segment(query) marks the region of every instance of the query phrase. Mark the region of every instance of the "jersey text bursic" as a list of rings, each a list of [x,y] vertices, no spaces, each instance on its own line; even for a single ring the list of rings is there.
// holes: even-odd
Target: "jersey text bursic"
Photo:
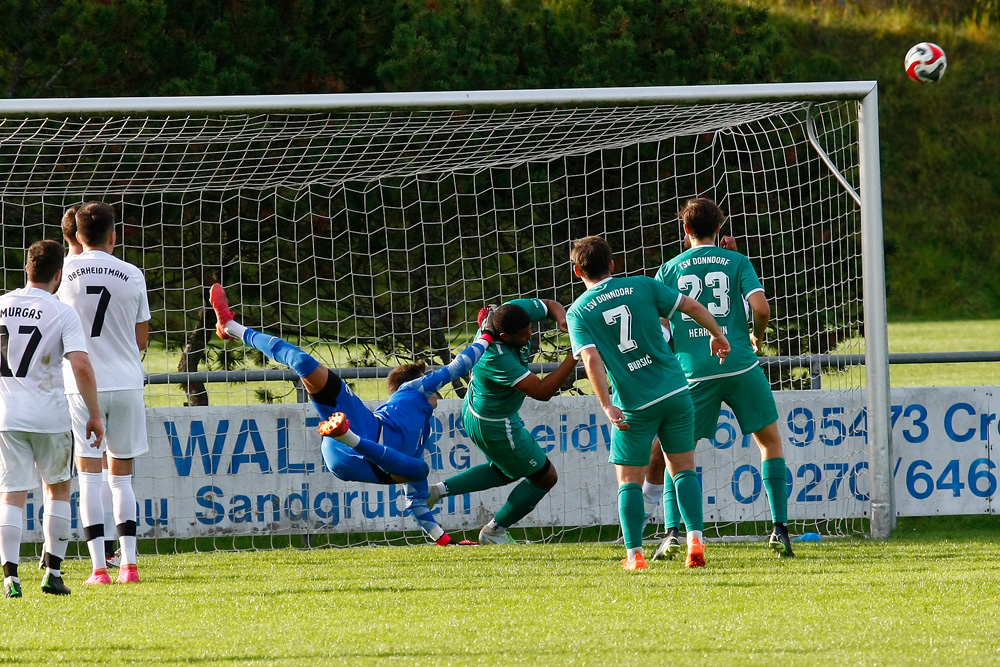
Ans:
[[[639,359],[634,361],[627,364],[628,369],[630,372],[650,365],[653,363],[652,359],[650,355],[646,355]]]

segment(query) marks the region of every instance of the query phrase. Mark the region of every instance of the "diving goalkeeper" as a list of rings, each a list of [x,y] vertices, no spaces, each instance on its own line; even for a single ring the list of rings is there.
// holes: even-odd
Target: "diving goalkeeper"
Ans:
[[[210,302],[218,318],[217,333],[220,338],[238,340],[260,351],[268,358],[291,368],[301,379],[322,422],[318,430],[323,436],[321,451],[327,467],[341,480],[389,485],[403,483],[407,510],[417,521],[424,532],[439,545],[445,546],[453,540],[439,525],[427,505],[429,467],[422,456],[430,430],[430,418],[440,398],[438,392],[442,387],[469,372],[493,341],[490,323],[484,323],[480,337],[462,352],[447,366],[427,374],[424,363],[404,364],[392,369],[387,380],[389,399],[373,412],[351,390],[341,378],[306,352],[281,339],[246,327],[236,321],[230,310],[223,287],[216,282],[210,289]]]

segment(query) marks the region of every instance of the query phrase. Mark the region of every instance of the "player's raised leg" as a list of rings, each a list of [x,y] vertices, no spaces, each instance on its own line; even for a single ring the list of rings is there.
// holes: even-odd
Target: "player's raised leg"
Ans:
[[[425,460],[410,456],[359,435],[352,430],[347,416],[341,412],[337,412],[320,424],[317,430],[321,435],[331,437],[353,449],[391,475],[396,475],[407,481],[416,481],[425,480],[429,472],[429,467]]]
[[[521,479],[493,518],[480,531],[479,542],[486,544],[512,544],[516,541],[508,534],[508,529],[529,514],[559,481],[557,471],[533,437],[520,421],[505,420],[495,421],[478,418],[467,406],[463,406],[463,423],[467,432],[489,461],[457,474],[431,487],[428,503],[431,508],[445,495],[459,495],[507,485]]]
[[[302,379],[308,393],[317,393],[325,387],[327,370],[313,357],[304,351],[280,338],[248,328],[237,321],[231,311],[225,291],[221,284],[216,283],[211,286],[209,300],[217,316],[216,335],[225,340],[237,340],[260,351],[270,359],[289,367]],[[323,372],[317,372],[321,367]]]

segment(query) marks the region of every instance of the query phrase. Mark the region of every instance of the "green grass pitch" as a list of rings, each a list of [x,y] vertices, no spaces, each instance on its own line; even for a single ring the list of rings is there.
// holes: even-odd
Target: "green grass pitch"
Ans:
[[[997,517],[902,520],[895,536],[886,542],[849,539],[797,544],[798,558],[779,562],[762,543],[709,543],[707,568],[687,571],[681,562],[653,563],[645,574],[620,571],[623,549],[605,544],[558,545],[538,544],[509,547],[370,547],[142,556],[140,585],[84,588],[85,561],[69,560],[66,578],[74,593],[62,599],[41,594],[34,562],[22,563],[23,600],[0,600],[0,664],[35,665],[256,665],[375,664],[714,665],[995,664],[1000,658],[1000,544],[996,543]]]

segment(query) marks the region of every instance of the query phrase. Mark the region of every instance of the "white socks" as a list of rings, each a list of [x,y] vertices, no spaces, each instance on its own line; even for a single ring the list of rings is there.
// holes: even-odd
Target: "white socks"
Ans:
[[[101,486],[103,485],[103,477],[101,472],[88,472],[78,471],[78,478],[80,493],[79,501],[80,507],[80,516],[85,532],[88,527],[100,525],[104,527],[104,508],[102,500]],[[107,568],[104,545],[105,536],[92,537],[84,533],[94,570],[103,570]]]
[[[114,510],[116,526],[130,521],[134,524],[137,520],[136,507],[136,500],[131,481],[131,475],[109,475],[109,483],[114,501]],[[122,566],[137,564],[136,535],[124,536],[119,537],[122,550],[121,559]]]
[[[23,509],[14,505],[0,504],[0,565],[7,562],[17,565],[19,561],[20,542],[22,535]]]
[[[656,508],[660,504],[662,497],[664,484],[653,484],[648,481],[644,481],[642,488],[643,495],[647,510],[647,514],[650,507]]]
[[[46,504],[43,525],[43,531],[45,538],[45,551],[61,561],[65,558],[71,533],[71,507],[68,501],[53,500]],[[48,568],[49,572],[61,577],[61,571],[57,569]]]
[[[344,435],[335,437],[340,442],[352,448],[352,449],[357,447],[361,440],[360,436],[359,436],[349,429]]]
[[[238,340],[243,341],[243,335],[247,327],[234,320],[231,320],[224,325],[224,328],[226,334]]]
[[[108,481],[109,471],[105,467],[102,471],[101,499],[104,512],[104,533],[106,541],[116,541],[117,533],[113,510],[113,499]]]

